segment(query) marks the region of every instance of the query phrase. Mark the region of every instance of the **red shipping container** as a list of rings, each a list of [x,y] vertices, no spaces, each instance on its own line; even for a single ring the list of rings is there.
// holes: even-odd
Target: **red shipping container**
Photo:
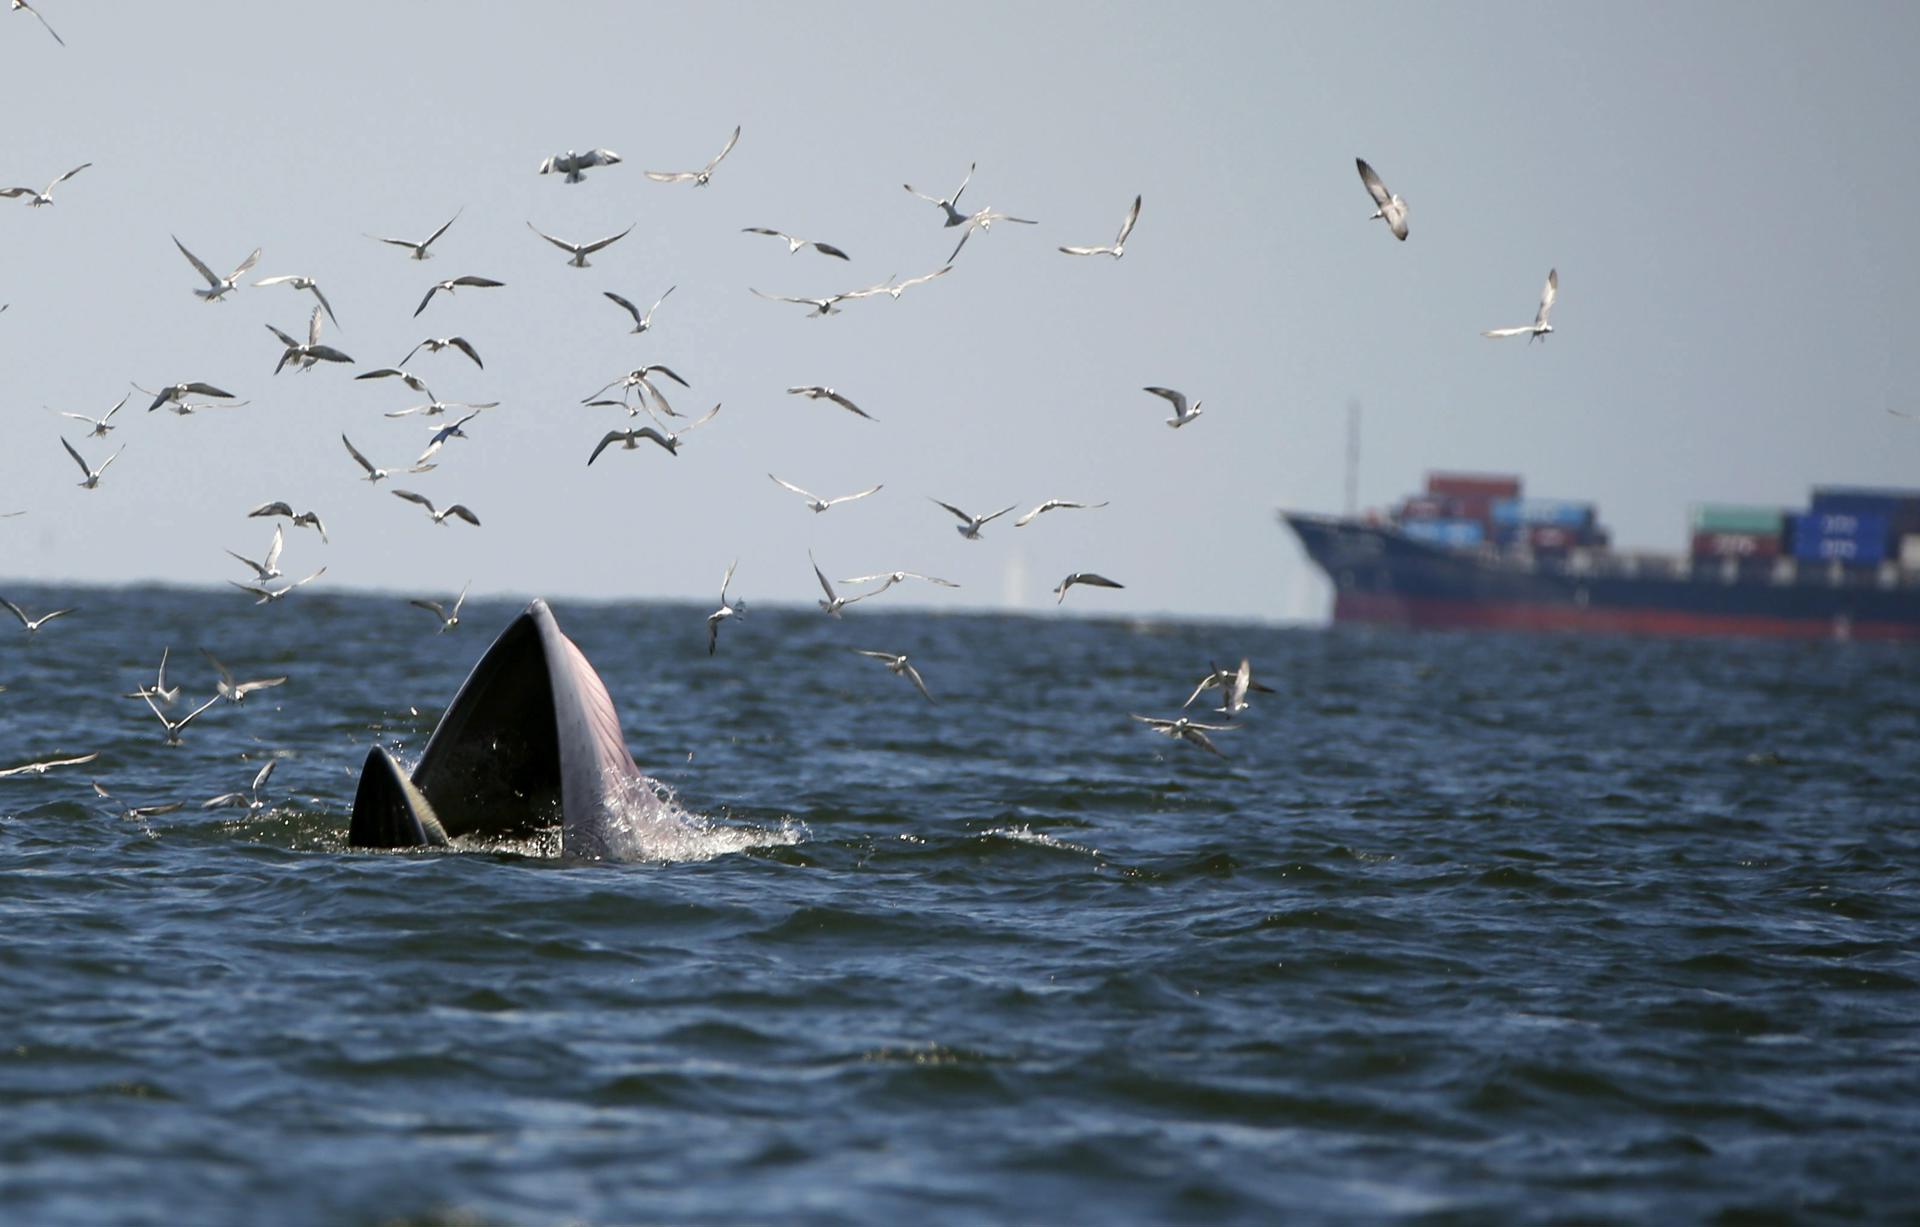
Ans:
[[[1768,559],[1777,558],[1781,552],[1781,539],[1777,534],[1723,533],[1695,533],[1692,538],[1691,553],[1694,558],[1751,558]]]
[[[1534,551],[1562,551],[1570,549],[1577,543],[1576,534],[1568,529],[1557,525],[1533,525],[1528,532],[1528,544]]]
[[[1489,500],[1520,497],[1521,480],[1518,476],[1491,474],[1428,473],[1426,492],[1431,495]]]
[[[1476,495],[1474,496],[1454,496],[1451,500],[1455,507],[1458,518],[1477,520],[1485,525],[1492,525],[1492,505],[1499,497],[1488,495]]]

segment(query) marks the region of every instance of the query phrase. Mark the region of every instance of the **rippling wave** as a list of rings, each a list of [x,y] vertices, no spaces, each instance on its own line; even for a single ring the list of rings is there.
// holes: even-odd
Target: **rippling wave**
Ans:
[[[1920,662],[1879,647],[1311,632],[1216,624],[754,611],[708,659],[698,609],[564,604],[558,618],[605,677],[639,763],[658,780],[680,841],[647,862],[579,864],[542,841],[421,855],[348,851],[345,819],[368,745],[414,754],[510,604],[472,603],[455,635],[420,634],[395,601],[321,593],[258,611],[193,591],[22,592],[18,600],[83,607],[38,637],[0,643],[0,765],[98,750],[94,763],[0,783],[0,1036],[0,1219],[24,1223],[1091,1222],[1904,1221],[1920,1197]],[[1218,739],[1226,759],[1153,735],[1128,714],[1172,715],[1208,664],[1244,656],[1276,687]],[[212,691],[195,646],[289,683],[206,713],[175,747],[131,691],[169,647],[188,696]],[[844,650],[879,644],[911,653],[938,702]],[[259,811],[198,808],[246,784],[268,756],[278,760]]]

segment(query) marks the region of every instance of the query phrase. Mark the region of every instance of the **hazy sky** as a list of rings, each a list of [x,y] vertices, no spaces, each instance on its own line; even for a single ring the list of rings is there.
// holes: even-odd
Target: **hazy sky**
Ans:
[[[1097,570],[1129,585],[1121,592],[1074,589],[1065,609],[1278,618],[1321,617],[1328,592],[1273,512],[1341,509],[1346,402],[1365,406],[1361,502],[1384,506],[1438,467],[1522,472],[1532,493],[1595,499],[1622,544],[1678,550],[1694,501],[1802,503],[1812,483],[1920,484],[1920,424],[1884,412],[1920,409],[1920,360],[1905,324],[1920,257],[1905,211],[1920,195],[1912,65],[1920,60],[1920,9],[1910,5],[1290,6],[399,4],[39,4],[65,49],[26,14],[0,14],[0,66],[13,100],[0,184],[35,185],[88,160],[47,210],[0,200],[0,512],[0,579],[217,583],[247,575],[223,550],[260,555],[273,526],[244,512],[276,497],[322,513],[333,544],[290,530],[284,569],[332,587],[709,600],[737,555],[736,593],[768,603],[813,600],[809,547],[833,577],[906,567],[960,580],[960,592],[888,592],[885,602],[1045,608],[1065,572]],[[443,399],[498,401],[428,474],[374,487],[358,480],[340,432],[383,465],[417,456],[435,419],[382,417],[420,399],[393,381],[355,383],[345,368],[271,376],[279,348],[262,323],[301,333],[312,297],[274,286],[203,305],[170,233],[223,272],[259,245],[254,273],[317,275],[344,325],[327,337],[371,370],[430,335],[470,337],[487,370],[449,353],[409,362]],[[665,362],[693,383],[676,408],[723,411],[671,457],[653,448],[583,461],[621,414],[579,400],[641,362]],[[821,320],[748,293],[825,294],[940,268],[956,235],[900,185],[947,193],[977,160],[964,202],[1040,220],[975,236],[943,280]],[[128,389],[211,381],[252,402],[181,419],[132,400],[105,441],[54,411],[102,413]],[[1112,502],[963,541],[931,497],[981,511],[1055,496]],[[1356,154],[1410,202],[1412,239],[1398,244],[1368,214]],[[1562,284],[1549,343],[1482,340],[1479,329],[1530,321],[1549,266]],[[545,155],[597,145],[626,157],[575,186],[534,172]],[[1068,258],[1056,245],[1108,242],[1136,192],[1146,203],[1124,260]],[[700,167],[739,123],[745,134],[706,188],[648,182],[642,170]],[[436,527],[390,485],[473,506],[486,527]],[[638,226],[581,272],[526,227],[582,241]],[[814,516],[767,472],[827,495],[885,482],[882,494]],[[1143,384],[1169,384],[1204,402],[1202,419],[1175,432]],[[676,284],[651,333],[635,338],[603,289],[649,304]],[[776,226],[846,248],[850,265],[738,231]],[[430,281],[471,272],[509,283],[437,300],[409,319]],[[465,209],[425,264],[363,235],[422,236]],[[126,447],[98,490],[81,491],[62,434],[94,461]],[[783,394],[800,382],[835,385],[879,420]]]

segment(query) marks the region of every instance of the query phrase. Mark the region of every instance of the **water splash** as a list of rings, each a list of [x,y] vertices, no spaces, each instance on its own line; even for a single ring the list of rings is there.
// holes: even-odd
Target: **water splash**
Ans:
[[[1016,826],[1000,827],[988,829],[983,834],[1025,844],[1099,857],[1099,851],[1093,847],[1061,839],[1043,832],[1034,831],[1028,823]]]
[[[696,862],[757,848],[789,846],[802,842],[807,834],[805,826],[787,817],[776,827],[728,824],[681,807],[670,785],[643,777],[626,782],[615,792],[606,832],[606,851],[602,859],[662,863]]]

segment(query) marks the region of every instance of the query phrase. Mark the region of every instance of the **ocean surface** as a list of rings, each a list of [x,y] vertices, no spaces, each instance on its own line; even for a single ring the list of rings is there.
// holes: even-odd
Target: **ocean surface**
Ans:
[[[0,1214],[7,1224],[1787,1223],[1920,1221],[1920,653],[1878,646],[1371,633],[1169,621],[925,614],[862,606],[845,619],[754,606],[706,656],[702,608],[556,603],[558,619],[606,679],[638,762],[674,795],[674,835],[639,862],[576,862],[540,846],[425,853],[352,852],[343,841],[362,758],[375,741],[415,756],[467,670],[519,605],[476,601],[450,635],[398,598],[306,592],[261,609],[227,592],[10,588],[29,611],[78,606],[33,638],[0,624],[0,766],[97,750],[95,762],[0,782]],[[1209,755],[1128,718],[1173,715],[1210,662],[1245,657],[1271,686]],[[185,707],[214,693],[207,648],[241,675],[290,679],[201,715],[176,747],[138,698],[166,647]],[[938,702],[922,696],[850,647],[909,652]],[[276,757],[261,809],[200,807],[247,782]]]

